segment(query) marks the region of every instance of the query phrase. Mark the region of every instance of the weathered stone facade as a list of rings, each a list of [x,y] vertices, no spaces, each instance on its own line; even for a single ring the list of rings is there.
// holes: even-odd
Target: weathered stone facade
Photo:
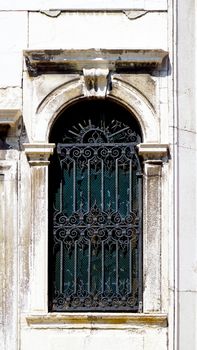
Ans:
[[[158,348],[162,350],[195,350],[197,346],[196,333],[197,296],[196,191],[196,158],[195,46],[195,3],[191,0],[184,4],[180,1],[120,0],[106,2],[89,0],[82,4],[78,1],[51,1],[50,6],[46,0],[40,3],[10,0],[0,5],[0,26],[2,34],[0,64],[0,258],[0,310],[1,320],[0,341],[2,350],[53,349],[115,349],[151,350]],[[133,114],[141,127],[143,141],[138,146],[138,153],[143,163],[143,303],[139,313],[117,312],[57,313],[48,311],[48,166],[56,144],[50,143],[50,131],[60,114],[69,106],[85,99],[105,99],[120,104]]]

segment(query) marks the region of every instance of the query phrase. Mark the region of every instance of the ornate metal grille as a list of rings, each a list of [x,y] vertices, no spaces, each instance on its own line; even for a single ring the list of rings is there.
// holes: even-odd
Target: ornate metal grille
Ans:
[[[52,196],[53,205],[52,214],[53,218],[51,239],[52,253],[51,268],[53,272],[53,283],[51,294],[50,307],[52,311],[90,311],[95,310],[120,311],[138,311],[141,298],[141,260],[142,250],[141,246],[142,216],[142,185],[141,168],[135,147],[139,140],[139,135],[129,126],[122,122],[108,118],[107,123],[104,115],[101,120],[93,123],[90,118],[82,123],[76,123],[65,132],[63,140],[65,143],[57,143],[57,152],[53,161],[52,181],[56,183],[55,192]]]

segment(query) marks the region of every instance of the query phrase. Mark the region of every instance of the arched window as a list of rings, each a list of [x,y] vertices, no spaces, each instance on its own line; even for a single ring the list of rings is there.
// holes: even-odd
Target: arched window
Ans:
[[[74,104],[66,109],[58,118],[51,130],[50,142],[56,142],[56,148],[49,167],[49,311],[138,311],[141,306],[142,298],[142,181],[141,166],[136,149],[136,145],[141,142],[141,132],[138,124],[133,115],[124,108],[114,102],[106,100],[86,100]]]

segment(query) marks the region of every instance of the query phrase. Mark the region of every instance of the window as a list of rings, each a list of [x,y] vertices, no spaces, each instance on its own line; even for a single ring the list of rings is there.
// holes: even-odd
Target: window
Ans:
[[[141,131],[135,118],[126,109],[112,101],[104,100],[84,100],[69,107],[60,115],[51,130],[50,142],[56,142],[56,148],[49,167],[49,311],[128,311],[135,312],[139,310],[142,300],[142,178],[141,165],[136,150],[136,145],[141,142]]]

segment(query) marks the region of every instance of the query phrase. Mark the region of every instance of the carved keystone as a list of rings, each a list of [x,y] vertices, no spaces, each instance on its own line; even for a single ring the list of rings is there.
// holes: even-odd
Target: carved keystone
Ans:
[[[108,79],[109,69],[93,68],[91,69],[83,69],[84,80],[85,84],[84,89],[84,95],[88,97],[98,97],[103,98],[106,96],[108,84]]]

